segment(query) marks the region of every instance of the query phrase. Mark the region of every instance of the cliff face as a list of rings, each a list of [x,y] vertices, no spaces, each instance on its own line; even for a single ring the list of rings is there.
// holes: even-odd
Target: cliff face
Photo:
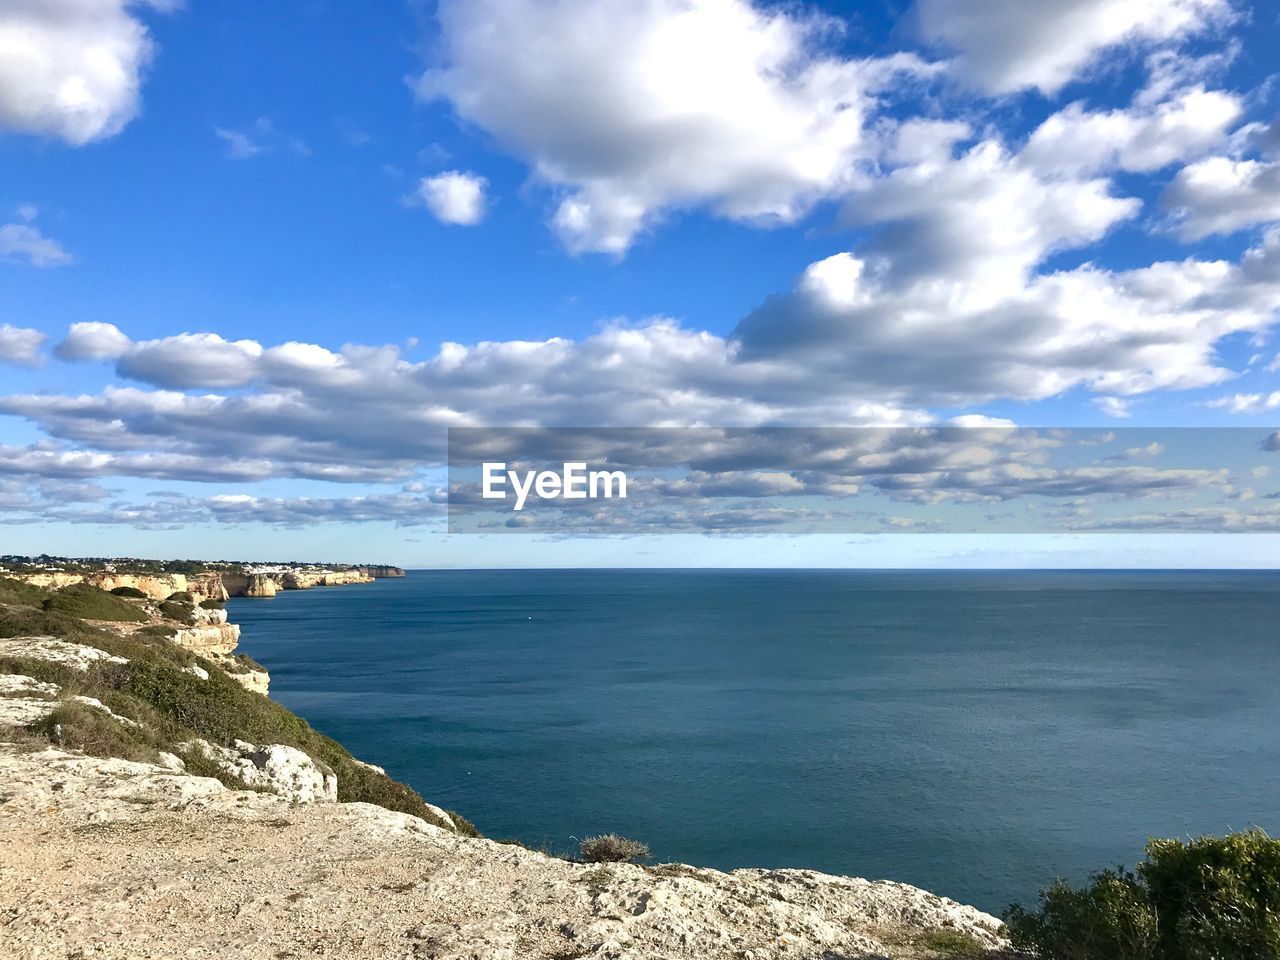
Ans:
[[[364,567],[335,570],[323,568],[297,567],[266,570],[245,569],[241,571],[221,574],[221,584],[229,596],[267,598],[274,597],[280,590],[300,590],[323,586],[335,586],[373,582],[375,577]],[[392,571],[400,569],[387,567],[375,569]],[[394,572],[385,576],[396,576]],[[403,576],[402,569],[398,575]]]
[[[137,589],[153,600],[163,600],[174,593],[190,592],[197,601],[205,599],[226,600],[228,595],[220,574],[213,572],[189,576],[181,574],[137,574],[100,571],[91,573],[41,572],[26,573],[22,572],[8,573],[4,576],[47,589],[59,589],[66,586],[83,583],[108,591],[123,587]]]
[[[368,576],[375,579],[390,578],[404,578],[405,572],[402,568],[391,566],[367,566],[356,568],[363,572]]]

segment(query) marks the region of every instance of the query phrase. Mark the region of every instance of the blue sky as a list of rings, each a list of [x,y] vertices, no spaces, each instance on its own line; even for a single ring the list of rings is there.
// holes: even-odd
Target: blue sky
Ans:
[[[922,426],[977,416],[1033,426],[1268,426],[1280,404],[1273,326],[1280,303],[1280,96],[1271,73],[1280,27],[1274,7],[1242,0],[1067,0],[1048,12],[1009,0],[783,5],[737,0],[484,0],[375,4],[14,0],[0,3],[0,527],[9,551],[387,560],[408,565],[755,563],[984,563],[1100,563],[1272,563],[1270,536],[1120,537],[958,541],[924,534],[904,538],[664,536],[644,541],[513,542],[441,535],[442,444],[447,426]]]

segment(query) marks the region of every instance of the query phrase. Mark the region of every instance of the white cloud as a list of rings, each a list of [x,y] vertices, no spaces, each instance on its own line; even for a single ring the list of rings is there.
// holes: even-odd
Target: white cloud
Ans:
[[[227,157],[237,160],[245,160],[281,149],[291,152],[300,157],[310,157],[313,151],[301,138],[278,131],[270,117],[260,117],[246,130],[231,129],[218,126],[214,128],[214,135],[226,144]]]
[[[1043,264],[1055,252],[1088,246],[1139,211],[1137,200],[1112,196],[1110,181],[1042,170],[994,142],[985,140],[955,159],[933,160],[899,169],[853,193],[845,213],[851,223],[881,228],[859,249],[812,264],[790,294],[771,298],[737,327],[743,359],[805,362],[815,383],[857,384],[897,402],[954,405],[1007,397],[1036,401],[1081,386],[1115,399],[1155,390],[1201,387],[1232,377],[1215,356],[1215,344],[1228,333],[1267,329],[1280,305],[1280,237],[1272,235],[1239,262],[1185,260],[1117,272],[1090,264],[1044,273]],[[1103,409],[1118,414],[1123,408],[1109,398]]]
[[[23,366],[35,366],[41,362],[39,351],[47,337],[44,333],[34,329],[16,327],[6,323],[0,325],[0,361]]]
[[[264,148],[256,142],[247,133],[215,126],[214,131],[216,136],[227,144],[227,155],[233,159],[248,159],[262,153]]]
[[[174,4],[165,0],[8,0],[0,10],[0,127],[19,132],[56,137],[78,145],[117,134],[138,112],[142,74],[154,52],[154,45],[136,11],[143,6],[169,10]]]
[[[1152,172],[1205,152],[1220,143],[1231,126],[1241,115],[1243,108],[1239,96],[1197,86],[1176,92],[1172,99],[1159,103],[1101,112],[1090,111],[1081,103],[1074,103],[1047,119],[1033,134],[1023,154],[1025,160],[1039,169],[1083,173],[1120,169],[1137,172]]]
[[[863,127],[878,93],[909,75],[930,72],[915,56],[901,55],[885,60],[847,60],[823,52],[837,22],[737,0],[602,0],[589,4],[556,0],[444,0],[439,9],[444,61],[418,79],[417,90],[424,99],[446,98],[461,118],[480,127],[533,166],[538,176],[561,195],[551,223],[570,250],[622,254],[640,233],[670,211],[701,206],[733,220],[767,224],[792,223],[819,200],[843,192],[856,177],[857,163],[875,151]]]
[[[1228,234],[1256,225],[1280,221],[1280,161],[1236,160],[1226,157],[1213,157],[1192,164],[1179,171],[1162,198],[1162,203],[1176,218],[1179,233],[1184,239],[1195,240],[1214,234]]]
[[[1107,396],[1095,397],[1093,401],[1101,412],[1110,417],[1120,419],[1125,419],[1131,417],[1131,402],[1126,398]]]
[[[27,223],[8,223],[0,226],[0,259],[21,262],[40,268],[58,267],[72,263],[74,259],[65,249],[52,239],[46,236],[37,228]]]
[[[1117,46],[1140,47],[1171,43],[1233,19],[1234,13],[1228,0],[1058,0],[1048,3],[1019,0],[920,0],[918,10],[925,37],[957,51],[956,72],[968,81],[993,93],[1008,94],[1032,87],[1051,95],[1098,63],[1101,53]]]
[[[216,333],[188,334],[134,344],[119,358],[118,369],[122,376],[145,381],[163,387],[183,387],[191,385],[206,387],[230,387],[243,385],[253,379],[262,349],[257,342],[246,340],[228,342]]]
[[[123,355],[131,345],[130,339],[113,324],[98,322],[79,322],[71,325],[68,335],[56,348],[55,353],[60,358],[68,361],[113,359]]]
[[[487,179],[470,172],[448,171],[420,180],[417,192],[418,198],[437,219],[446,224],[463,225],[476,225],[483,219],[486,211],[486,197]]]
[[[1269,394],[1257,393],[1245,394],[1241,393],[1220,397],[1208,402],[1207,407],[1219,409],[1224,409],[1233,414],[1257,414],[1275,409],[1280,406],[1280,390]]]

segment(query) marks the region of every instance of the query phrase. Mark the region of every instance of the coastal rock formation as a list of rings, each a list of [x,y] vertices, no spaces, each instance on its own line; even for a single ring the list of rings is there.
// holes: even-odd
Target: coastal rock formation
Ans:
[[[275,596],[279,588],[275,580],[264,574],[251,574],[246,576],[246,582],[241,595],[248,597],[271,598]]]
[[[198,601],[205,599],[226,600],[227,592],[223,585],[221,575],[215,572],[187,576],[182,574],[141,574],[100,571],[85,573],[57,572],[25,572],[20,571],[3,574],[8,577],[45,589],[56,589],[82,583],[107,591],[125,587],[139,590],[152,600],[163,600],[175,593],[188,592]]]
[[[221,583],[228,596],[261,597],[273,597],[281,590],[298,590],[311,589],[318,586],[334,586],[373,582],[375,577],[368,572],[372,568],[360,567],[333,569],[322,567],[271,567],[264,569],[245,568],[237,572],[226,572],[221,574]],[[383,567],[374,569],[394,571],[400,568]],[[387,572],[385,576],[394,576],[398,574]],[[398,575],[403,575],[402,569]]]
[[[380,565],[376,566],[364,566],[356,568],[371,578],[375,579],[394,578],[402,578],[406,575],[404,569],[395,566]]]
[[[203,740],[197,740],[185,746],[199,751],[212,760],[225,772],[250,788],[264,789],[295,803],[337,802],[337,779],[333,772],[298,749],[280,744],[260,746],[236,739],[231,748],[220,747]]]
[[[357,960],[400,958],[540,960],[571,957],[708,960],[901,960],[938,956],[916,945],[921,935],[937,930],[966,935],[979,947],[1004,947],[998,920],[975,909],[903,884],[838,877],[800,870],[739,870],[727,873],[672,864],[653,867],[579,865],[509,845],[460,837],[410,816],[363,804],[294,804],[276,795],[227,790],[221,783],[154,765],[82,757],[51,749],[33,753],[0,744],[0,906],[6,950],[14,957],[91,956],[104,960],[178,956],[190,958],[331,956]]]
[[[240,626],[223,623],[210,625],[176,628],[171,638],[172,642],[201,655],[230,654],[238,645],[240,634]]]

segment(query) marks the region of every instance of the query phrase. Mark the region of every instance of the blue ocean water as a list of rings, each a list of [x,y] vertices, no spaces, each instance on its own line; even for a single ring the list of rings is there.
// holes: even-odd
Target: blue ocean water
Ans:
[[[434,802],[463,812],[486,833],[569,850],[575,837],[611,831],[645,840],[658,858],[712,866],[790,866],[908,882],[996,912],[1060,875],[1075,880],[1104,865],[1135,862],[1148,835],[1174,836],[1280,824],[1280,574],[1268,572],[1018,572],[682,571],[424,571],[370,585],[282,593],[274,600],[233,600],[230,619],[243,625],[242,649],[271,669],[273,696]]]

